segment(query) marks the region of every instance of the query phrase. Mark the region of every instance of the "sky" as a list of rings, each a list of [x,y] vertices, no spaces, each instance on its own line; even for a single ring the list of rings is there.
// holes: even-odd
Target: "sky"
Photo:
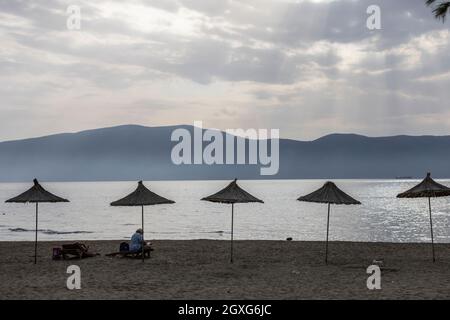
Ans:
[[[280,137],[304,140],[312,140],[331,133],[356,133],[370,136],[409,135],[450,135],[450,24],[437,21],[422,0],[299,0],[134,0],[126,1],[50,0],[34,1],[0,0],[0,141],[127,124],[158,126],[203,122],[204,127],[223,129],[234,128],[280,129]],[[375,4],[381,8],[381,30],[369,30],[366,25],[368,7]],[[80,30],[72,30],[67,27],[69,5],[79,6],[81,14]]]

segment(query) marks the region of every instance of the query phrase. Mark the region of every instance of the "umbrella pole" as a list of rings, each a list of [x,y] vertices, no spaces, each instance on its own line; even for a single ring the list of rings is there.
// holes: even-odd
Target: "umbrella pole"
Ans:
[[[34,260],[34,264],[37,264],[37,249],[38,231],[38,202],[36,202],[35,207],[36,205],[35,222],[35,245]]]
[[[332,204],[328,203],[328,208],[327,223],[327,227],[326,244],[326,252],[325,263],[328,264],[328,245],[329,231],[329,227],[330,211],[330,205]]]
[[[434,242],[433,225],[432,220],[431,203],[431,199],[432,198],[428,197],[429,202],[429,206],[430,224],[431,236],[432,244],[432,248],[433,264],[435,261],[435,253]]]
[[[233,263],[233,241],[234,225],[234,203],[232,203],[232,209],[231,226],[231,257],[230,262]]]
[[[144,207],[143,205],[141,206],[142,210],[142,230],[143,232],[142,237],[143,235],[142,240],[143,240],[142,243],[141,247],[142,249],[142,262],[144,262],[145,261],[144,250],[145,243],[144,238]]]

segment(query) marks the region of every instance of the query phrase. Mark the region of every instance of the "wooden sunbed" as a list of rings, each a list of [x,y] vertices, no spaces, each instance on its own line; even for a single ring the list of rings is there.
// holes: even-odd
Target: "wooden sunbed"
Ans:
[[[92,257],[99,255],[95,253],[89,252],[89,247],[81,243],[75,243],[73,244],[68,244],[62,245],[61,254],[61,255],[64,260],[69,259],[81,259],[85,258]]]
[[[142,258],[142,250],[137,250],[139,251],[122,251],[106,254],[106,256],[112,257],[121,256],[119,257],[136,258]],[[154,251],[154,249],[149,247],[145,247],[147,248],[144,248],[144,258],[150,258],[150,255],[151,251]]]

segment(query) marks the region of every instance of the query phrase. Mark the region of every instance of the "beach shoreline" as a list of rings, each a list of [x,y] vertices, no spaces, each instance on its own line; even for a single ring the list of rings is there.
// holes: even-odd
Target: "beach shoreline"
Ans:
[[[33,264],[34,243],[17,241],[0,242],[0,299],[450,299],[450,244],[436,244],[437,263],[431,262],[431,245],[426,243],[387,243],[329,242],[329,265],[324,265],[325,242],[243,240],[234,242],[234,264],[229,263],[230,242],[222,240],[153,240],[154,251],[151,258],[143,263],[138,259],[112,258],[104,255],[118,250],[121,240],[108,241],[78,241],[89,245],[92,251],[101,253],[101,256],[80,260],[67,260],[55,261],[51,260],[52,248],[76,241],[41,241],[38,247],[38,265]],[[384,266],[381,276],[381,290],[368,290],[367,285],[367,267],[373,264],[373,260],[384,260]],[[72,264],[81,268],[81,290],[67,290],[66,283],[68,277],[67,268]]]

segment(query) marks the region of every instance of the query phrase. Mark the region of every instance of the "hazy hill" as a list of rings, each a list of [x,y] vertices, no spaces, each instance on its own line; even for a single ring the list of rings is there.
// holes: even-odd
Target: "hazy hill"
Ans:
[[[192,126],[150,127],[129,125],[84,131],[77,133],[67,133],[23,140],[0,142],[0,181],[28,181],[35,177],[44,180],[66,181],[89,180],[154,180],[177,179],[230,179],[236,177],[245,179],[272,178],[282,179],[303,178],[393,178],[400,176],[423,177],[427,171],[432,171],[434,177],[450,178],[450,136],[401,136],[373,138],[350,134],[337,134],[329,135],[313,141],[280,140],[280,170],[276,176],[260,176],[259,165],[187,165],[175,166],[171,160],[171,151],[176,142],[170,141],[171,132],[178,128],[184,128],[192,132]]]

